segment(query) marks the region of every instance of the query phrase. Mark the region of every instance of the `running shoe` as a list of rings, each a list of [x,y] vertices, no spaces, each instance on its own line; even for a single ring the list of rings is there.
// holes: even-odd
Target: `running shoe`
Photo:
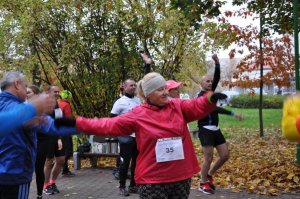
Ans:
[[[57,187],[55,183],[51,184],[50,186],[54,193],[60,193],[60,192]]]
[[[54,192],[51,186],[47,186],[43,191],[44,194],[49,195],[53,195],[54,193]]]
[[[125,197],[130,195],[126,188],[119,188],[119,195],[124,196],[125,196]]]
[[[208,179],[210,187],[214,190],[215,190],[214,180],[213,180],[212,176],[208,176]]]
[[[209,182],[205,182],[207,183],[200,183],[200,187],[198,188],[198,192],[199,191],[205,194],[214,194],[214,192],[212,188],[211,187]]]

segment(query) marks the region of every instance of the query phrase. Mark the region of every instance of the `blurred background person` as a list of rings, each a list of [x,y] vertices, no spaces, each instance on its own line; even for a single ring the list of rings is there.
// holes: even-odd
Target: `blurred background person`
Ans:
[[[67,177],[71,177],[75,176],[75,174],[71,172],[68,165],[68,161],[73,155],[73,143],[72,136],[63,136],[62,139],[63,146],[65,153],[65,158],[64,165],[62,171],[62,176]],[[58,105],[61,110],[62,110],[63,116],[64,117],[72,118],[73,116],[73,115],[71,107],[72,94],[71,92],[67,90],[63,90],[60,94],[61,95],[61,99],[58,101]]]
[[[177,82],[173,80],[168,80],[167,83],[167,89],[169,92],[169,97],[172,98],[180,98],[180,87],[182,86],[182,82]]]
[[[44,171],[44,167],[46,159],[48,146],[49,142],[49,136],[48,136],[41,131],[37,134],[37,153],[35,165],[36,182],[37,190],[37,199],[42,199],[43,189],[44,182],[45,178]],[[40,88],[34,85],[31,85],[27,87],[27,100],[29,100],[35,96],[41,93]]]

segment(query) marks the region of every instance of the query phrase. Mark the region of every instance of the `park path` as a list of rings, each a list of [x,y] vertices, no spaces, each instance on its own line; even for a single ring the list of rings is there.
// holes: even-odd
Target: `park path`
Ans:
[[[123,197],[118,195],[118,180],[116,180],[112,174],[112,169],[88,168],[83,169],[75,171],[76,177],[59,177],[56,184],[60,190],[59,194],[49,196],[45,195],[42,197],[45,199],[105,199],[118,199],[122,198],[133,199],[138,199],[138,194],[132,194],[128,197]],[[276,196],[264,196],[260,195],[250,194],[243,192],[235,193],[228,190],[218,189],[215,194],[211,195],[206,195],[198,192],[196,189],[191,190],[190,199],[206,198],[207,199],[273,199],[300,199],[300,193],[295,195],[287,195],[287,194]],[[36,189],[35,178],[31,184],[30,194],[29,199],[36,199]]]

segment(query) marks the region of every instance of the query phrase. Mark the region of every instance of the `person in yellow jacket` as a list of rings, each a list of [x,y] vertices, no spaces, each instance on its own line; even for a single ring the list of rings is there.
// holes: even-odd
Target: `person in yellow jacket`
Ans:
[[[282,127],[282,131],[283,135],[287,140],[300,143],[300,93],[298,93],[290,97],[285,100],[283,108]]]

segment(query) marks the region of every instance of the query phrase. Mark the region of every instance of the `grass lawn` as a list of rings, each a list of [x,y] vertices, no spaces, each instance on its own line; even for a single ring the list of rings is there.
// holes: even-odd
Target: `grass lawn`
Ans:
[[[232,110],[237,113],[241,114],[246,118],[242,121],[239,121],[234,117],[227,115],[219,115],[219,120],[220,118],[219,125],[223,133],[224,133],[225,137],[230,137],[228,134],[230,130],[230,134],[233,133],[233,129],[246,129],[244,128],[250,129],[254,131],[258,131],[259,129],[259,110],[257,109],[243,109],[237,108],[225,107],[226,109],[231,110]],[[263,109],[263,125],[264,129],[270,129],[277,128],[277,129],[281,127],[282,109]],[[197,129],[197,122],[193,122],[189,124],[191,130]]]

